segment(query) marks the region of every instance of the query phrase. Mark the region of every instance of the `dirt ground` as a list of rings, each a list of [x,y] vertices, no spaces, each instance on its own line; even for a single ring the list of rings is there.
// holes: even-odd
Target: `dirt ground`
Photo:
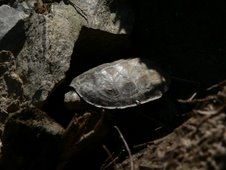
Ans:
[[[226,148],[226,129],[225,122],[226,124],[225,108],[226,90],[225,81],[207,90],[205,97],[197,99],[196,97],[185,101],[179,101],[187,105],[191,105],[193,109],[189,114],[191,117],[185,122],[171,133],[164,137],[145,144],[146,148],[131,156],[121,164],[112,165],[118,170],[126,169],[131,170],[139,169],[144,170],[163,170],[167,169],[178,170],[194,169],[199,170],[222,170],[226,168],[225,162]]]

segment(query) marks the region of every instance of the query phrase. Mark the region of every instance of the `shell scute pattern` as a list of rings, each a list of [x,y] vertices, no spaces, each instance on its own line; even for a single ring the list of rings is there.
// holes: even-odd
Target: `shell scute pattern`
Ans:
[[[110,63],[103,64],[87,71],[73,79],[71,85],[83,100],[97,107],[105,108],[109,109],[124,108],[135,106],[139,104],[145,103],[160,98],[167,89],[168,82],[164,76],[153,66],[148,64],[139,58],[135,58],[131,59],[123,59]]]

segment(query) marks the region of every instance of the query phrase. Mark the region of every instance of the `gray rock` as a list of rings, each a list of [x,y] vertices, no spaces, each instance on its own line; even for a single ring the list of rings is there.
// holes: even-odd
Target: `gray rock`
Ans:
[[[0,7],[0,29],[1,27],[0,32],[0,41],[7,33],[7,32],[11,30],[19,21],[23,20],[27,17],[29,16],[24,13],[25,12],[19,11],[7,5],[3,5],[1,6]]]
[[[17,9],[19,11],[21,11],[29,15],[30,14],[31,14],[34,9],[34,5],[36,2],[36,0],[32,0],[32,1],[30,0],[29,1],[25,1],[19,2],[16,1],[13,5],[13,7]]]
[[[70,58],[73,52],[74,44],[79,35],[80,30],[82,26],[80,16],[75,14],[73,7],[68,5],[68,6],[61,4],[56,4],[52,6],[52,11],[46,15],[42,15],[34,13],[29,19],[26,23],[27,28],[26,35],[27,38],[23,47],[23,48],[17,57],[17,62],[19,67],[18,71],[20,76],[23,77],[24,87],[24,94],[27,98],[33,104],[37,106],[41,106],[45,101],[50,93],[65,77],[65,73],[68,69],[70,64]]]
[[[77,9],[73,4],[65,5],[63,2],[59,3],[51,3],[50,12],[44,15],[33,12],[30,17],[26,19],[24,25],[20,26],[24,29],[20,37],[24,37],[24,39],[19,41],[16,46],[11,46],[12,42],[18,39],[19,34],[15,34],[10,38],[7,36],[0,44],[1,48],[13,51],[16,56],[16,61],[18,65],[17,73],[23,82],[23,92],[27,100],[31,102],[34,106],[42,107],[49,95],[65,78],[65,74],[68,70],[70,66],[71,55],[72,55],[74,49],[74,45],[78,38],[82,25],[91,28],[103,30],[111,33],[118,34],[129,32],[131,32],[133,16],[131,20],[127,19],[129,24],[123,25],[119,24],[116,18],[116,12],[111,12],[109,5],[104,1],[97,1],[93,2],[89,1],[77,1]],[[117,11],[117,17],[119,16],[118,11],[126,11],[121,15],[124,19],[130,15],[132,16],[130,7],[128,10],[122,10],[126,7],[123,3]],[[87,17],[82,16],[80,12],[75,12],[79,9],[82,10]]]
[[[130,4],[123,1],[118,1],[120,2],[112,3],[115,1],[103,0],[71,0],[71,2],[77,6],[78,10],[78,11],[82,11],[86,16],[87,18],[87,22],[86,26],[95,29],[106,31],[110,33],[119,34],[126,34],[131,33],[132,29],[133,29],[134,19],[134,12]]]
[[[1,100],[0,105],[0,126],[2,122],[3,124],[6,118],[8,114],[13,112],[18,111],[23,102],[23,85],[22,81],[16,72],[17,65],[16,64],[15,59],[12,53],[8,51],[1,51],[0,54],[0,96]]]
[[[0,150],[1,148],[1,143],[2,145],[1,138],[4,127],[5,122],[9,116],[10,115],[15,112],[21,109],[24,101],[23,94],[23,90],[22,85],[23,87],[22,81],[16,72],[17,67],[15,59],[13,55],[10,51],[0,51],[0,100],[1,98],[0,105]],[[1,149],[0,152],[1,154]]]
[[[0,22],[0,26],[1,30],[0,31],[0,50],[6,50],[11,51],[16,56],[23,46],[25,39],[24,22],[25,18],[29,15],[27,15],[22,11],[17,10],[6,5],[2,5],[0,11],[0,17],[1,15]]]

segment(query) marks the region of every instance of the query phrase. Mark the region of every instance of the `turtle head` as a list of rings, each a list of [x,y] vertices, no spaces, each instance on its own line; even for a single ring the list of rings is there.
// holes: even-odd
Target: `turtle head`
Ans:
[[[76,92],[77,91],[72,91],[74,90],[70,91],[66,93],[65,92],[64,99],[64,103],[66,108],[71,110],[80,109],[81,102],[81,98],[79,96]]]

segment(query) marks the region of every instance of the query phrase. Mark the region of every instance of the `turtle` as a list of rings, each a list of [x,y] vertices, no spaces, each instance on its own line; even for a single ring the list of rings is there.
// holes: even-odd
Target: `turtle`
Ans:
[[[102,64],[87,71],[79,75],[72,80],[69,86],[73,89],[64,94],[64,103],[68,106],[75,108],[83,101],[89,104],[98,108],[107,109],[123,109],[140,105],[161,98],[164,93],[168,90],[169,84],[169,79],[167,75],[159,68],[154,64],[147,59],[139,58],[130,58],[126,59],[121,59],[111,62]]]

